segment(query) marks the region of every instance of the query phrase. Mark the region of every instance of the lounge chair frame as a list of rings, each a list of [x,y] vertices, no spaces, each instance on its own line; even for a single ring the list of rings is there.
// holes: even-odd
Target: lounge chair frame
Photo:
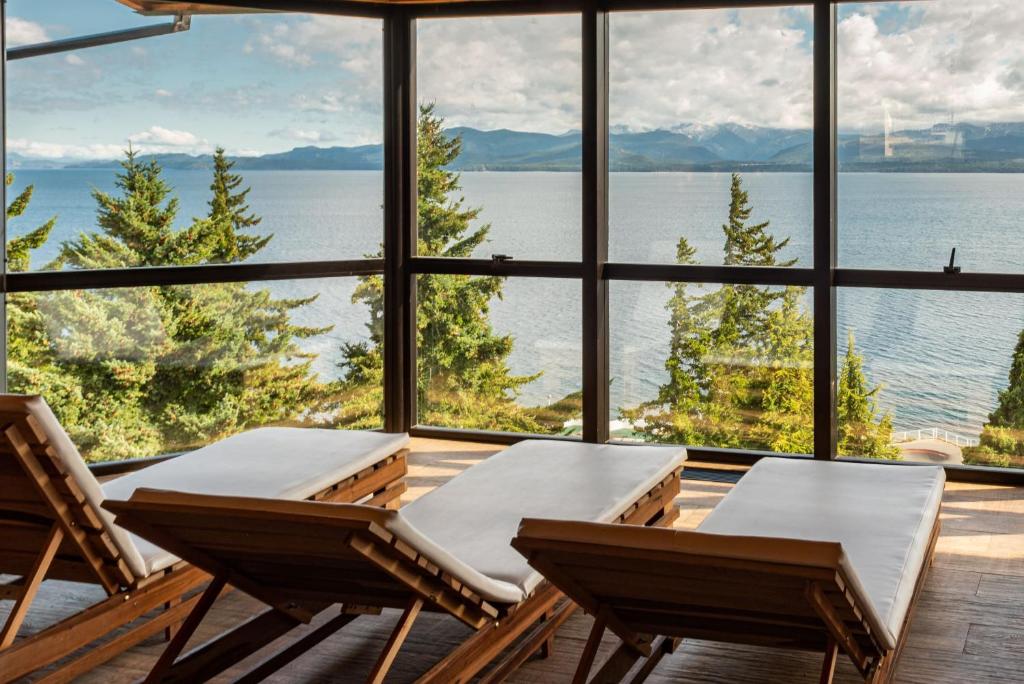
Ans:
[[[893,649],[888,649],[878,637],[879,622],[870,616],[867,601],[838,560],[843,555],[838,544],[792,540],[774,540],[796,552],[790,560],[735,557],[726,550],[701,552],[701,533],[676,531],[684,549],[647,548],[602,541],[600,531],[570,521],[526,520],[512,544],[547,578],[596,619],[573,680],[574,684],[587,683],[605,628],[615,633],[623,642],[589,682],[642,682],[665,654],[673,652],[684,638],[824,652],[819,682],[832,683],[838,654],[845,653],[867,683],[889,683],[908,634],[911,618],[933,557],[941,526],[938,516],[931,530],[924,565],[916,581],[911,603]],[[800,549],[819,552],[815,562],[799,562]],[[828,555],[836,562],[819,562]],[[822,555],[823,545],[834,548]]]
[[[0,631],[0,682],[12,681],[61,660],[121,627],[132,627],[68,661],[39,681],[67,682],[163,630],[169,639],[200,598],[196,591],[210,580],[208,574],[182,561],[147,577],[135,577],[102,524],[98,513],[86,499],[75,479],[68,473],[36,419],[28,412],[1,412],[0,417],[0,572],[17,578],[0,586],[0,599],[15,602]],[[408,468],[405,448],[367,468],[315,494],[314,500],[352,502],[369,497],[368,504],[396,508],[406,487],[403,478]],[[15,640],[39,588],[46,578],[99,585],[109,597],[34,634]],[[139,619],[156,610],[147,620]]]
[[[146,682],[191,682],[208,680],[337,603],[342,612],[260,663],[237,682],[260,681],[362,614],[378,614],[385,607],[404,611],[369,677],[370,682],[383,682],[416,617],[423,611],[446,612],[477,631],[417,680],[445,684],[470,681],[509,647],[516,646],[485,674],[481,682],[502,681],[534,652],[550,653],[554,633],[576,607],[553,586],[545,582],[525,600],[513,605],[496,604],[485,599],[377,523],[351,507],[311,506],[306,503],[225,497],[199,496],[139,489],[129,502],[107,501],[104,506],[115,512],[119,523],[210,572],[215,577],[206,592],[210,599],[200,599],[150,674]],[[270,608],[239,627],[178,657],[217,593],[227,583],[266,603]],[[678,515],[674,501],[679,491],[681,466],[636,500],[615,522],[628,524],[669,526]]]

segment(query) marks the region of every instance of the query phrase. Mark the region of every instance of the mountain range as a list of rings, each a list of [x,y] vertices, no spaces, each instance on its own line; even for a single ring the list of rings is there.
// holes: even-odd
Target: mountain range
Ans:
[[[722,124],[718,125],[683,124],[672,128],[648,131],[614,128],[609,135],[609,163],[612,171],[807,171],[812,168],[813,134],[811,130]],[[1024,122],[983,124],[938,124],[928,128],[865,134],[840,134],[837,153],[841,171],[1024,171]],[[485,131],[459,126],[446,132],[462,138],[462,152],[451,168],[470,171],[577,171],[581,165],[581,135],[577,130],[560,135],[506,130]],[[235,158],[237,170],[381,170],[383,159],[381,144],[351,147],[298,147],[285,152]],[[115,168],[119,160],[75,161],[27,158],[13,153],[8,156],[8,168]],[[140,157],[156,159],[165,169],[210,168],[210,155],[159,154]]]

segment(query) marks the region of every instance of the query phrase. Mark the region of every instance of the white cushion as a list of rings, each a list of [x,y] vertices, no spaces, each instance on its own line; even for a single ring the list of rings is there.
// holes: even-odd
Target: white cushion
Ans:
[[[942,467],[881,464],[869,464],[769,458],[759,461],[715,508],[698,528],[702,532],[730,535],[789,538],[840,543],[880,621],[889,629],[888,647],[894,647],[908,611],[917,580],[924,566],[931,532],[939,513],[945,479]]]
[[[183,455],[128,474],[103,484],[102,493],[107,498],[127,501],[138,487],[202,494],[298,500],[304,499],[374,464],[408,445],[409,435],[377,432],[295,428],[260,428],[235,435]],[[136,548],[141,565],[129,564],[135,574],[145,577],[178,561],[176,557],[141,537],[129,534],[131,544]],[[115,526],[120,535],[128,534]]]
[[[503,603],[517,603],[532,592],[543,579],[510,544],[523,517],[531,517],[611,523],[645,493],[685,462],[686,450],[681,447],[599,445],[546,440],[528,440],[519,443],[481,462],[401,509],[388,526],[403,539],[487,600]]]

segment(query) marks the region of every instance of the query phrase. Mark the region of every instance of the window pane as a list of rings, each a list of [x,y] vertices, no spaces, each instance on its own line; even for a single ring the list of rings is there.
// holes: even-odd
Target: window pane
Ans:
[[[610,257],[611,261],[673,263],[680,260],[676,245],[683,235],[695,252],[687,257],[689,263],[751,265],[810,265],[812,249],[813,91],[813,22],[810,8],[748,8],[613,14],[610,20]],[[764,229],[778,242],[770,254],[740,254],[726,249],[722,227],[731,217],[753,223],[770,222]],[[754,212],[747,218],[730,209],[730,173],[741,172]]]
[[[419,388],[418,395],[418,423],[422,425],[483,430],[574,435],[581,431],[581,405],[580,288],[576,280],[522,278],[506,279],[452,275],[421,275],[418,279],[417,306]]]
[[[1020,272],[1024,237],[1018,222],[1024,207],[1024,46],[1018,38],[1024,19],[1024,5],[1016,0],[994,0],[982,3],[953,0],[931,0],[925,2],[846,4],[839,6],[838,44],[839,208],[839,256],[842,266],[937,271],[949,262],[952,248],[964,271]]]
[[[33,189],[10,222],[9,237],[26,239],[35,247],[29,260],[15,253],[16,271],[239,262],[270,262],[360,258],[378,250],[382,237],[381,22],[377,20],[284,14],[193,17],[190,30],[165,36],[10,62],[7,73],[7,153],[14,176],[9,198]],[[140,18],[118,3],[104,0],[12,0],[8,4],[8,38],[15,44],[57,39],[143,24],[154,25],[171,21],[168,17]],[[234,168],[216,170],[216,150],[220,147]],[[128,148],[136,154],[134,167],[126,170]],[[25,239],[11,247],[26,248]]]
[[[813,336],[811,291],[801,288],[775,288],[737,285],[705,286],[684,283],[612,282],[611,286],[611,432],[615,439],[678,443],[689,445],[809,453],[813,450]]]
[[[840,342],[840,452],[846,455],[890,456],[914,461],[1024,467],[1024,413],[1021,408],[1024,350],[1018,338],[1024,325],[1024,301],[1019,295],[840,288],[837,313]],[[855,411],[844,408],[843,389],[848,388],[847,399],[867,396],[866,403],[875,407],[873,412]],[[887,433],[883,421],[891,425],[892,439],[884,439]],[[896,447],[884,449],[891,440]]]
[[[88,461],[147,456],[198,447],[240,431],[264,425],[290,425],[374,428],[381,426],[382,383],[379,338],[369,327],[369,308],[361,301],[353,302],[357,278],[329,279],[8,294],[8,369],[10,391],[42,394]]]
[[[580,20],[578,16],[516,17],[418,20],[417,90],[422,107],[420,126],[420,255],[487,258],[494,254],[507,254],[519,259],[580,260],[581,250],[581,113]],[[473,239],[455,245],[438,241],[430,228],[438,228],[425,198],[453,202],[471,223]],[[460,172],[452,186],[424,174],[423,146],[434,151],[434,165]]]

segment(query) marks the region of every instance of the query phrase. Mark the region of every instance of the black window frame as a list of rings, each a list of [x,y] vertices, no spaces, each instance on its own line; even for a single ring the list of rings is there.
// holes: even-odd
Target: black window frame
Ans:
[[[837,459],[836,386],[837,379],[836,288],[867,288],[1024,293],[1024,274],[979,272],[955,273],[843,268],[837,264],[836,166],[836,11],[839,4],[854,0],[543,0],[469,0],[457,3],[389,4],[347,0],[203,0],[205,5],[379,18],[383,20],[384,188],[384,259],[26,273],[1,273],[0,293],[62,289],[285,279],[382,274],[385,282],[384,430],[422,437],[469,440],[508,444],[527,438],[547,436],[427,427],[416,422],[416,276],[441,273],[578,279],[582,293],[582,329],[583,441],[598,443],[608,442],[609,389],[608,290],[611,281],[646,281],[813,287],[814,349],[814,459]],[[755,6],[804,6],[813,8],[814,154],[813,187],[813,262],[810,268],[757,267],[608,262],[608,120],[609,16],[616,12],[751,7]],[[582,240],[580,261],[490,260],[416,257],[416,20],[422,18],[555,14],[579,14],[582,40]],[[1024,485],[1024,471],[1008,468],[946,465],[950,480]],[[692,460],[749,465],[763,457],[809,458],[805,455],[695,447],[689,449]],[[6,387],[6,353],[0,383]],[[6,224],[0,236],[6,242]],[[0,342],[6,352],[6,334]]]

